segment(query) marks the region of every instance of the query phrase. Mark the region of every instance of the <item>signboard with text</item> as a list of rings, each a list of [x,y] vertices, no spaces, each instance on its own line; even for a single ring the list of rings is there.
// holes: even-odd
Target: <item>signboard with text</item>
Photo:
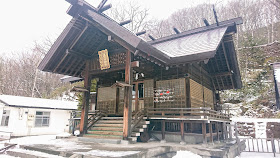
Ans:
[[[98,51],[100,66],[101,70],[108,69],[110,68],[110,64],[109,59],[108,50],[106,49],[104,50]]]

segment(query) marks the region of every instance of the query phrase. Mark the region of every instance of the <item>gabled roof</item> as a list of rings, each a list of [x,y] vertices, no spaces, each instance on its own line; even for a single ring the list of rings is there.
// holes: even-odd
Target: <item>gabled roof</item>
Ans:
[[[70,101],[66,101],[47,99],[35,98],[18,96],[6,95],[0,95],[0,102],[4,103],[7,106],[15,107],[30,108],[52,109],[67,110],[76,110],[77,108],[78,102]]]
[[[227,27],[223,27],[221,28],[215,29],[190,35],[175,39],[153,44],[153,46],[164,53],[169,56],[173,59],[177,58],[186,57],[180,61],[185,62],[186,62],[202,60],[209,59],[215,56],[216,51],[227,29]]]
[[[230,69],[225,69],[225,71],[220,71],[218,67],[213,67],[213,71],[210,73],[224,73],[226,71],[232,73],[234,81],[230,81],[235,83],[235,88],[241,88],[241,83],[240,74],[237,62],[232,36],[236,31],[236,25],[241,24],[243,19],[237,18],[220,22],[219,25],[215,24],[198,28],[147,42],[143,40],[107,16],[97,11],[98,10],[84,1],[74,0],[66,0],[73,5],[68,9],[68,14],[74,17],[67,26],[39,65],[39,69],[44,71],[53,72],[70,76],[81,77],[81,74],[85,67],[85,61],[89,59],[97,58],[97,53],[99,50],[108,49],[108,52],[124,51],[128,50],[145,58],[150,58],[150,61],[160,66],[168,66],[201,61],[207,61],[216,55],[218,50],[222,47],[220,43],[227,42],[221,52],[226,52],[226,54],[220,53],[219,66],[229,65]],[[223,59],[228,57],[229,62]],[[224,82],[222,81],[216,81],[217,86],[219,82]],[[229,38],[229,42],[225,40]]]

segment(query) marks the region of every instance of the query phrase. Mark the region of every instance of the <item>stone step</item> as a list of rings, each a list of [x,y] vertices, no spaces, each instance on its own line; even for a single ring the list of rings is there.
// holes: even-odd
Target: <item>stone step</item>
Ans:
[[[132,131],[135,132],[144,132],[144,129],[142,128],[136,128]]]
[[[90,131],[91,130],[104,131],[118,131],[123,132],[123,128],[121,127],[91,127]]]
[[[94,124],[93,127],[123,127],[123,125],[121,124],[103,124],[99,123],[101,124]]]
[[[139,124],[135,127],[138,128],[146,128],[149,127],[145,124]]]
[[[52,154],[45,152],[34,150],[29,150],[18,148],[14,149],[13,149],[6,151],[7,154],[11,156],[23,158],[60,158],[69,157],[73,154],[69,155],[64,155],[58,156],[60,155],[53,153],[55,154]]]
[[[123,120],[123,117],[102,117],[101,120]]]
[[[123,120],[100,120],[95,123],[97,124],[123,124]]]
[[[94,134],[105,135],[111,135],[122,136],[123,134],[123,132],[121,131],[99,131],[95,130],[93,131],[91,130],[86,133],[90,134]]]
[[[132,137],[128,137],[128,140],[132,142],[137,142],[137,137],[130,136]]]
[[[141,133],[139,132],[134,132],[130,135],[133,137],[137,137],[140,136]]]
[[[85,134],[84,137],[96,138],[101,139],[121,139],[124,137],[120,136],[112,135],[108,135],[94,134]]]

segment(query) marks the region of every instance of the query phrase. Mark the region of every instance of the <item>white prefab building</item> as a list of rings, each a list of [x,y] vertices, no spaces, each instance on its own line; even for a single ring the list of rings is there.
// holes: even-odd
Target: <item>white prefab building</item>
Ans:
[[[36,98],[6,95],[0,95],[0,132],[11,132],[12,137],[13,136],[41,135],[48,134],[57,134],[69,131],[69,120],[71,116],[71,111],[77,109],[78,102],[66,101],[55,100]]]

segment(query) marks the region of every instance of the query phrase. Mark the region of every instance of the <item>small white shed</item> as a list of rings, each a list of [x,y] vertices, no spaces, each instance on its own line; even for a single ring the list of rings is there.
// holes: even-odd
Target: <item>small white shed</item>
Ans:
[[[41,135],[48,134],[57,134],[69,131],[69,120],[71,116],[71,111],[76,110],[77,108],[78,102],[46,99],[17,96],[5,95],[0,95],[0,132],[11,132],[13,136]]]

